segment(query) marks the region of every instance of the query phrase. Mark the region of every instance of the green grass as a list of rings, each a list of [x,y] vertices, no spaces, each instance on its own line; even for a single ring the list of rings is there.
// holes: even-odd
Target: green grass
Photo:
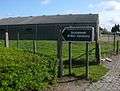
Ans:
[[[101,79],[101,77],[105,75],[106,73],[107,71],[108,73],[108,69],[103,65],[98,65],[96,66],[95,64],[94,66],[90,66],[90,77],[92,81],[97,81]]]
[[[37,41],[37,52],[40,53],[47,55],[53,56],[56,57],[57,53],[57,42],[55,41]],[[74,58],[78,57],[83,54],[85,53],[85,43],[77,42],[78,43],[73,43],[72,46],[72,57]],[[19,49],[28,50],[29,51],[33,51],[32,46],[32,41],[28,40],[21,40],[23,41],[19,41]],[[68,43],[66,42],[64,42],[63,47],[63,59],[68,59]],[[10,41],[10,47],[12,48],[16,48],[17,46],[17,41]],[[93,43],[91,44],[90,45],[90,49],[94,48],[94,43]],[[91,53],[94,54],[94,51]]]
[[[113,42],[102,42],[100,43],[101,45],[101,55],[103,58],[110,55],[111,53],[112,51],[113,53]]]
[[[37,52],[40,53],[47,55],[53,56],[56,57],[57,46],[57,42],[55,41],[37,41]],[[79,57],[81,55],[85,54],[85,43],[77,42],[78,43],[74,42],[72,44],[72,57],[75,58]],[[99,43],[101,44],[101,56],[104,57],[109,55],[109,51],[110,53],[113,49],[113,43],[111,42],[103,42]],[[19,43],[19,49],[27,50],[29,51],[33,51],[32,47],[33,49],[32,42],[34,41],[26,40],[20,40]],[[63,59],[68,59],[68,43],[66,42],[64,42],[63,47]],[[16,48],[17,46],[17,41],[14,40],[13,42],[11,39],[10,43],[10,47],[12,48]],[[94,50],[90,53],[92,60],[96,59],[95,58],[95,50]],[[95,48],[95,43],[93,43],[89,45],[91,51],[92,48]],[[4,42],[3,44],[3,40],[0,45],[1,46],[3,46]]]
[[[6,54],[6,56],[4,56],[4,60],[8,59],[11,60],[7,62],[14,64],[13,61],[14,59],[19,65],[19,61],[22,65],[25,65],[21,63],[29,64],[29,61],[31,65],[31,63],[33,59],[30,56],[30,54],[40,59],[36,59],[38,60],[42,60],[41,55],[45,58],[45,64],[44,62],[42,63],[46,65],[50,63],[52,65],[55,63],[50,59],[57,60],[56,56],[57,46],[57,42],[55,41],[37,41],[37,54],[33,54],[30,52],[34,51],[32,49],[32,41],[28,40],[20,40],[19,43],[19,51],[16,50],[18,49],[15,49],[18,53],[20,55],[16,55],[17,54],[15,51],[15,53],[11,51]],[[73,42],[72,47],[72,55],[74,68],[72,69],[72,73],[76,76],[80,77],[85,76],[85,43],[77,42]],[[100,79],[103,75],[105,75],[108,70],[105,66],[101,65],[97,65],[95,61],[95,50],[94,50],[89,53],[90,67],[90,77],[92,81],[96,81]],[[65,75],[68,75],[68,43],[66,42],[64,42],[63,48],[63,52],[64,68]],[[101,45],[101,49],[102,57],[108,56],[110,51],[113,49],[113,44],[111,43],[106,42],[102,42]],[[16,48],[17,46],[17,41],[10,41],[10,47],[12,48]],[[91,51],[94,47],[95,49],[95,43],[91,43],[90,42],[89,47]],[[30,59],[30,61],[26,60],[25,62],[21,61],[22,57],[24,58],[22,59]],[[27,56],[22,55],[24,54],[23,52],[21,53],[24,49],[25,51],[25,55]],[[1,61],[2,63],[7,64],[6,61]],[[4,55],[4,53],[2,53],[2,48],[1,50],[1,55]],[[16,58],[15,60],[13,55],[14,53]],[[0,45],[1,46],[3,46],[3,41]],[[47,75],[46,78],[49,78],[49,75]],[[37,74],[39,75],[40,74],[41,76],[41,73]],[[47,72],[49,70],[44,71]],[[2,66],[3,64],[0,63]],[[54,66],[49,66],[52,67],[53,67]],[[47,68],[49,67],[48,65]],[[54,72],[56,71],[52,71]],[[44,73],[46,74],[48,73]],[[51,69],[53,70],[52,68]],[[46,81],[45,82],[46,84]]]
[[[48,84],[52,82],[56,77],[56,70],[55,63],[56,65],[56,60],[54,60],[54,58],[47,57],[41,54],[37,55],[37,54],[30,53],[22,50],[12,49],[2,47],[1,49],[0,47],[0,91],[42,91],[40,90],[48,86]]]
[[[107,68],[103,65],[91,65],[89,68],[89,76],[91,81],[97,81],[101,79],[101,77],[105,75],[106,73],[107,71],[108,73],[108,69],[105,69]],[[79,77],[80,79],[85,78],[85,67],[80,67],[76,68],[73,68],[72,71],[72,75],[73,73],[75,77]],[[65,71],[65,76],[66,75],[68,75],[66,73],[68,73],[68,69],[63,70]]]
[[[89,68],[89,76],[90,80],[94,82],[95,81],[97,81],[101,79],[101,77],[105,75],[108,71],[108,69],[103,65],[99,65],[93,64],[95,65],[90,65]],[[85,79],[86,70],[85,66],[80,66],[72,68],[72,75],[81,79]],[[64,70],[64,74],[67,75],[68,75],[69,72],[67,71],[69,71],[66,67]]]

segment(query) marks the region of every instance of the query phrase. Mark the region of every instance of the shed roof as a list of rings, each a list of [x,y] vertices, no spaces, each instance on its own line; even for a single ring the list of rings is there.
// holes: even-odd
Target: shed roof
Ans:
[[[15,25],[30,24],[48,24],[52,23],[50,24],[55,23],[59,23],[57,24],[61,23],[59,24],[64,23],[94,23],[98,21],[98,14],[73,14],[75,15],[69,14],[71,15],[58,15],[44,16],[34,16],[26,17],[22,17],[8,18],[0,19],[0,25]]]

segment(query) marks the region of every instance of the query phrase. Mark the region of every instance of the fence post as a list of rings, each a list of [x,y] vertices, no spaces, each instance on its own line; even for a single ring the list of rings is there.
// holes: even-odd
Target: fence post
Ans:
[[[86,46],[86,78],[88,81],[89,77],[89,43],[87,41]]]
[[[17,33],[17,48],[19,48],[19,30]]]
[[[58,77],[60,77],[60,79],[63,75],[63,66],[62,53],[62,45],[63,45],[62,41],[61,30],[57,30],[59,31],[57,45],[57,53],[58,67]]]
[[[95,44],[96,50],[95,48],[95,53],[97,64],[100,64],[101,56],[100,44],[98,40],[99,40],[100,33],[99,35],[100,31],[99,30],[99,18],[98,20],[95,33],[96,37],[95,35]]]
[[[9,35],[8,31],[9,30],[5,31],[5,47],[9,47]]]
[[[114,36],[113,45],[114,47],[113,51],[115,52],[116,48],[116,34],[114,32]]]
[[[72,73],[72,43],[70,41],[68,45],[69,49],[69,75],[73,74]]]
[[[108,34],[108,42],[110,42],[110,34]]]
[[[119,54],[119,41],[117,39],[117,45],[116,54]]]
[[[37,26],[36,24],[35,31],[33,31],[33,50],[34,54],[38,51],[36,49],[36,45],[37,33]]]

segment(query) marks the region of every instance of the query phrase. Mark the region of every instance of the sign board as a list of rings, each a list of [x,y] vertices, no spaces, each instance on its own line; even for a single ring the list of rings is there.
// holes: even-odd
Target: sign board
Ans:
[[[86,41],[91,42],[89,41],[94,41],[94,28],[92,27],[68,27],[64,28],[64,29],[62,33],[63,39],[66,41]]]

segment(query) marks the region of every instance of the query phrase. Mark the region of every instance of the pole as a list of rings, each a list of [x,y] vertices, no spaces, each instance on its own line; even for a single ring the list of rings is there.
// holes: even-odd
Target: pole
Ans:
[[[69,49],[69,75],[73,74],[72,73],[72,43],[70,41],[68,45]]]
[[[9,47],[9,36],[8,31],[9,30],[5,31],[5,47]]]
[[[119,41],[117,39],[117,45],[116,54],[119,54]]]
[[[116,47],[116,34],[114,32],[114,38],[113,43],[114,49],[113,49],[115,53],[116,48],[115,45]]]
[[[17,33],[17,48],[19,48],[19,30]]]
[[[36,25],[35,29],[35,33],[33,30],[33,51],[35,55],[36,52],[36,44],[37,32],[37,25]]]
[[[95,48],[96,46],[95,55],[97,63],[98,64],[100,64],[101,56],[100,44],[98,40],[99,40],[99,34],[100,36],[99,31],[100,33],[99,28],[99,19],[98,19],[95,33]]]
[[[62,40],[61,31],[59,30],[58,38],[57,45],[57,53],[58,67],[58,76],[60,79],[63,75],[63,66],[62,53]]]
[[[88,81],[89,77],[89,43],[87,41],[86,46],[86,78]]]

